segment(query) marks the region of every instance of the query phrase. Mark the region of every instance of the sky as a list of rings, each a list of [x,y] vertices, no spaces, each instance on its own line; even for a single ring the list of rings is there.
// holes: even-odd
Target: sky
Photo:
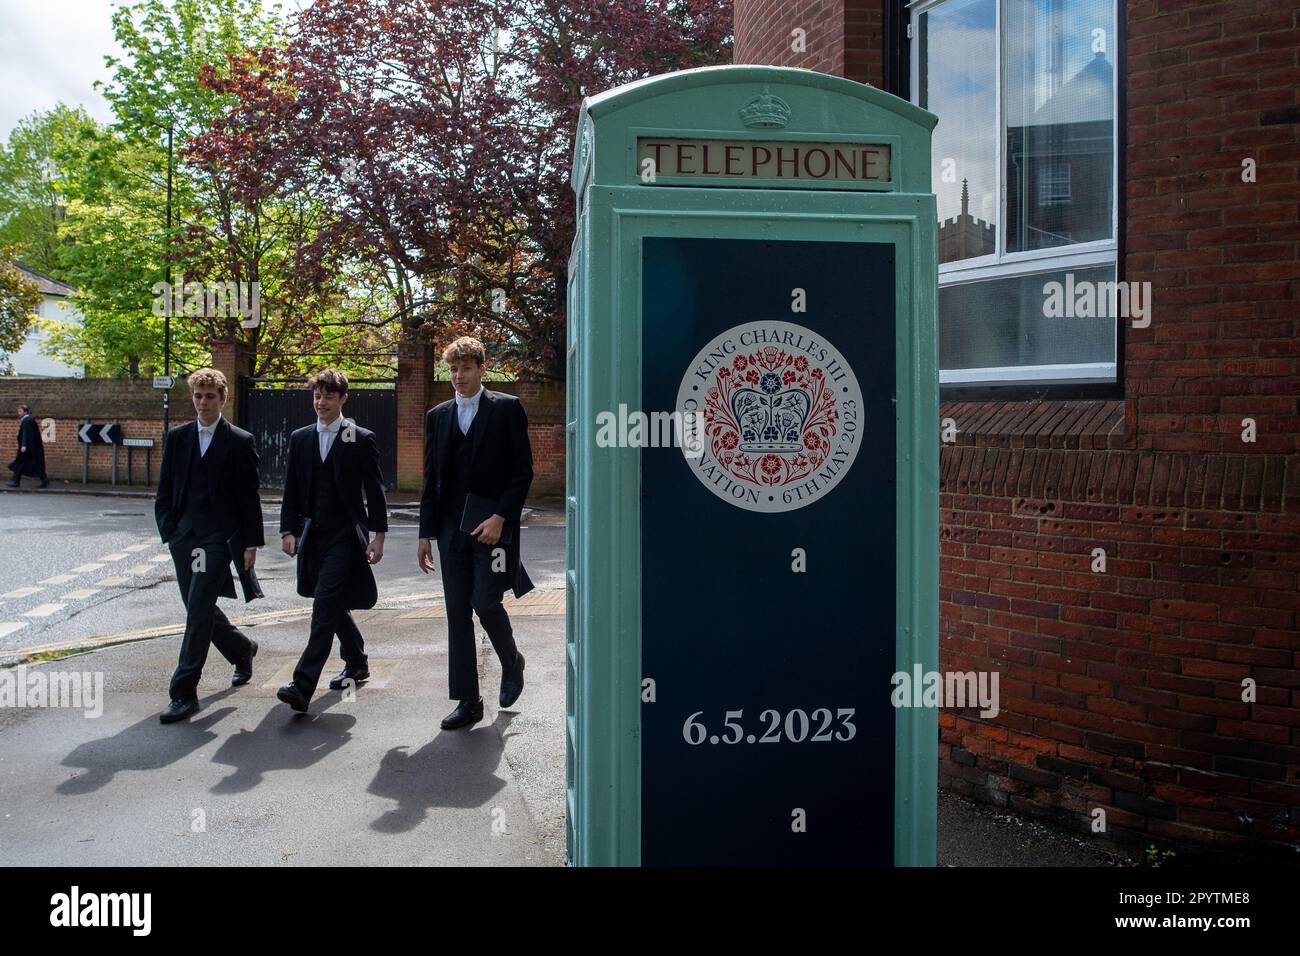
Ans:
[[[6,141],[17,122],[35,111],[48,109],[61,101],[71,106],[83,105],[92,117],[103,123],[113,119],[107,101],[91,87],[96,80],[109,80],[109,72],[104,65],[104,55],[121,54],[112,35],[110,17],[114,3],[109,0],[3,0],[0,10],[0,136]]]
[[[113,119],[107,100],[92,88],[96,80],[107,81],[112,76],[104,64],[104,56],[122,54],[113,36],[110,19],[115,6],[130,5],[134,0],[0,0],[0,140],[6,141],[17,122],[34,112],[49,109],[61,101],[70,106],[82,105],[95,120],[106,123]],[[287,11],[309,6],[311,0],[280,0]],[[264,6],[272,7],[275,0],[264,0]]]

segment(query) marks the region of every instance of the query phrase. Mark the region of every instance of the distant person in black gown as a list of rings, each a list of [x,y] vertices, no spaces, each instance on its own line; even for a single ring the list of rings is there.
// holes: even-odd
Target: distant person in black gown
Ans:
[[[23,476],[40,478],[40,488],[45,488],[50,484],[46,471],[44,447],[38,423],[30,414],[29,406],[24,403],[17,406],[20,420],[17,440],[18,454],[8,467],[13,473],[12,479],[7,483],[7,487],[18,488]]]

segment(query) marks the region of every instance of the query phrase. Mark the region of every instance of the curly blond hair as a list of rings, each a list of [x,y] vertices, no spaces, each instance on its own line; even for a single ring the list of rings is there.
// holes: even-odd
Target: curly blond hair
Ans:
[[[190,374],[186,379],[191,391],[198,387],[216,387],[222,399],[226,399],[228,390],[227,379],[221,371],[211,368],[201,368]]]

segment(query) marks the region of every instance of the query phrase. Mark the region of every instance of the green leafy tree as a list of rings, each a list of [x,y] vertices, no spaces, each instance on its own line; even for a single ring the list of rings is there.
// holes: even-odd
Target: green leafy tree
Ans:
[[[302,222],[300,211],[256,210],[251,228],[237,217],[227,188],[200,163],[187,160],[186,144],[226,112],[232,100],[201,81],[205,67],[220,73],[228,56],[242,52],[249,45],[275,42],[279,9],[264,9],[260,0],[147,0],[113,10],[112,26],[123,56],[105,58],[113,77],[101,87],[117,118],[109,129],[91,131],[64,145],[61,155],[68,214],[61,227],[63,269],[67,281],[79,290],[73,301],[85,322],[52,324],[47,352],[86,365],[90,374],[136,376],[163,371],[164,311],[174,301],[172,289],[184,295],[187,283],[234,282],[275,286],[289,264],[275,224]],[[181,372],[207,361],[210,341],[246,334],[237,321],[174,312],[170,323],[173,366]],[[172,137],[172,228],[167,232],[168,135]],[[255,342],[275,304],[264,303],[264,324],[251,333]]]
[[[256,190],[241,191],[213,157],[217,142],[208,134],[229,112],[237,98],[225,84],[233,62],[252,48],[274,47],[282,40],[280,7],[265,8],[260,0],[146,0],[114,12],[114,31],[126,56],[109,61],[116,71],[105,92],[118,118],[117,130],[130,142],[158,148],[160,131],[170,128],[175,138],[177,178],[183,178],[186,195],[175,200],[174,228],[166,241],[174,286],[234,283],[257,303],[257,325],[247,325],[248,316],[215,315],[205,309],[172,320],[199,345],[216,340],[242,340],[255,349],[255,374],[293,374],[334,352],[378,353],[383,346],[381,331],[348,313],[347,257],[329,200],[296,181],[268,183]]]
[[[14,262],[15,250],[10,246],[0,247],[0,365],[7,373],[12,366],[7,355],[20,349],[35,319],[42,297],[38,286],[19,271]]]
[[[66,280],[77,289],[71,304],[82,314],[83,322],[45,320],[42,324],[49,337],[42,350],[68,364],[85,365],[88,375],[110,377],[162,373],[163,320],[158,311],[154,289],[164,274],[166,152],[145,141],[131,142],[114,130],[97,130],[63,146],[60,156],[66,175],[61,185],[67,198],[67,215],[61,226],[61,261]],[[203,360],[205,351],[190,325],[175,321],[172,331],[172,350],[179,364]],[[179,179],[173,204],[178,212],[188,211],[196,200],[187,180]]]
[[[59,256],[60,239],[59,228],[65,214],[67,200],[60,185],[65,172],[59,157],[62,147],[97,127],[83,109],[58,104],[51,110],[33,113],[19,122],[10,134],[8,144],[0,144],[0,244],[14,247],[18,261],[29,268],[66,282]]]

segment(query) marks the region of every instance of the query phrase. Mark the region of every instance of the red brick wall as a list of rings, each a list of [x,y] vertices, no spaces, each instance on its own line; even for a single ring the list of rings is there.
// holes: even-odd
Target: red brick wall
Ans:
[[[1196,456],[1126,448],[1121,403],[1056,403],[1099,410],[1100,424],[1092,433],[1053,435],[1056,409],[973,403],[944,405],[943,414],[971,426],[941,455],[941,670],[999,671],[1002,712],[992,721],[954,710],[941,714],[941,778],[949,788],[1089,833],[1094,808],[1106,810],[1107,838],[1140,846],[1159,839],[1291,862],[1300,833],[1300,641],[1296,633],[1297,573],[1300,569],[1300,461],[1295,456],[1242,452]],[[982,431],[979,422],[1000,414],[1027,426],[1014,447],[1000,433]],[[1255,703],[1241,700],[1246,677],[1257,682]],[[1105,573],[1093,572],[1095,548],[1105,550]]]
[[[422,486],[426,412],[432,405],[429,387],[434,364],[431,348],[427,345],[418,343],[410,344],[404,343],[400,348],[398,365],[397,402],[397,487],[403,490],[419,490]]]
[[[0,379],[0,448],[13,448],[17,430],[16,403],[27,402],[37,420],[55,419],[55,441],[46,445],[47,471],[51,478],[80,482],[82,475],[83,447],[76,433],[87,416],[97,423],[120,421],[125,437],[154,438],[157,443],[152,459],[152,477],[156,480],[161,454],[161,394],[146,383],[115,380],[36,379]],[[564,493],[563,385],[532,383],[493,383],[491,388],[520,395],[530,419],[529,432],[534,454],[534,496]],[[402,430],[403,392],[398,389],[399,471],[405,441],[408,459],[413,453],[418,464],[414,477],[398,487],[418,491],[422,482],[423,412],[452,395],[449,382],[434,382],[429,386],[430,398],[420,397],[414,402],[419,422],[414,454],[409,446],[411,435]],[[111,479],[112,446],[90,445],[89,472],[91,482],[105,482]],[[193,417],[192,405],[183,378],[171,395],[171,420],[173,427]],[[134,475],[137,483],[144,483],[144,450],[134,452]],[[118,448],[119,483],[126,482],[126,448]]]
[[[798,67],[833,74],[878,86],[882,86],[883,64],[880,30],[883,14],[880,0],[734,0],[735,42],[733,62]],[[802,52],[795,50],[797,28],[804,31]]]
[[[944,403],[942,411],[959,429],[955,443],[941,450],[941,670],[998,670],[1003,711],[991,720],[967,710],[941,713],[941,780],[949,788],[1092,834],[1092,810],[1105,809],[1107,830],[1095,837],[1135,845],[1177,843],[1181,859],[1207,852],[1295,862],[1300,833],[1300,636],[1296,587],[1300,564],[1300,374],[1296,333],[1300,307],[1300,126],[1294,90],[1300,85],[1300,15],[1290,3],[1129,0],[1126,19],[1125,279],[1151,282],[1155,304],[1149,329],[1127,329],[1124,401]],[[789,34],[788,17],[754,15],[768,4],[737,0],[736,59],[786,63],[776,40]],[[878,56],[880,29],[847,24],[845,62]],[[1257,441],[1242,441],[1242,418],[1255,419]],[[1106,573],[1092,572],[1093,548],[1105,549]],[[1240,179],[1245,158],[1255,159],[1257,182]],[[821,4],[827,23],[840,22],[840,4]],[[1241,700],[1246,678],[1256,682],[1255,702]]]
[[[1127,266],[1131,277],[1152,281],[1157,311],[1149,329],[1131,329],[1126,357],[1137,447],[1198,452],[1294,452],[1300,427],[1297,323],[1300,274],[1300,144],[1296,92],[1300,84],[1300,15],[1295,4],[1260,0],[1225,4],[1202,1],[1175,5],[1135,0],[1128,4]],[[1242,448],[1242,417],[1254,417],[1260,435],[1253,446]],[[1242,162],[1250,158],[1256,163],[1256,182],[1242,181]]]
[[[36,420],[55,419],[54,441],[45,441],[47,472],[52,479],[82,480],[83,446],[77,439],[77,432],[87,418],[100,425],[118,420],[127,438],[153,438],[157,443],[152,458],[153,477],[156,481],[161,452],[161,392],[152,389],[148,383],[89,379],[0,379],[0,446],[7,450],[14,447],[17,427],[16,403],[27,402]],[[89,471],[91,481],[109,481],[111,474],[112,446],[96,444],[90,446]],[[172,391],[171,410],[173,425],[183,421],[194,413],[187,388],[183,378]],[[145,454],[141,448],[133,452],[135,481],[144,483]],[[118,448],[119,482],[126,482],[127,449]]]

